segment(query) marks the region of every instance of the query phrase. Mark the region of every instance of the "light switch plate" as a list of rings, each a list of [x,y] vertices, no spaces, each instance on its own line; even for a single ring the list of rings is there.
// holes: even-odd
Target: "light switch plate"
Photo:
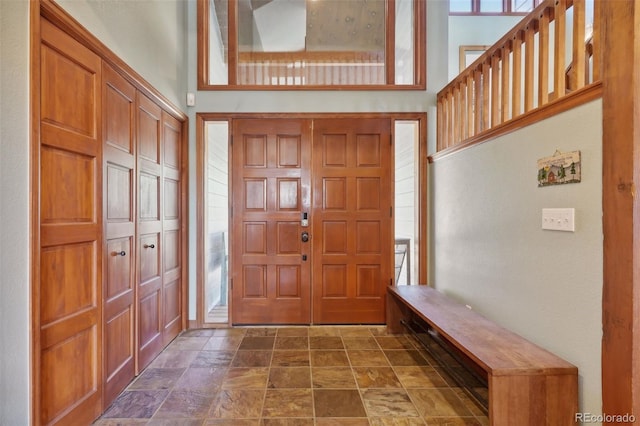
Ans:
[[[547,230],[565,231],[570,232],[575,232],[575,208],[542,208],[542,229]]]

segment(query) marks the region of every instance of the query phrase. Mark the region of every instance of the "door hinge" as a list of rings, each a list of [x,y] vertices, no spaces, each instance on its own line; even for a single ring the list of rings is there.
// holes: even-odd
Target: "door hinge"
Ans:
[[[390,216],[392,219],[393,215],[393,207],[390,207]]]
[[[393,278],[390,278],[389,286],[393,286]]]
[[[230,283],[229,287],[232,291],[233,287],[233,279],[230,279]]]
[[[233,135],[230,135],[229,138],[229,142],[230,146],[233,146]]]
[[[234,214],[233,207],[230,207],[229,210],[230,217],[233,218],[233,212]]]

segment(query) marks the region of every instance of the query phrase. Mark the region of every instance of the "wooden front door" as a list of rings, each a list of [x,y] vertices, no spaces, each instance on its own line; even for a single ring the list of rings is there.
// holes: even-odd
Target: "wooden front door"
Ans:
[[[389,119],[346,119],[269,119],[235,120],[233,126],[232,276],[233,280],[232,320],[234,324],[309,323],[328,324],[385,323],[385,289],[393,276],[392,252],[393,242],[392,204],[393,198],[392,174],[391,123]],[[307,213],[308,227],[300,226],[303,213]],[[309,233],[308,242],[302,242],[302,233]]]
[[[310,242],[303,242],[301,235],[310,229],[301,227],[301,216],[310,208],[310,121],[303,119],[264,119],[257,120],[243,119],[233,121],[232,174],[233,195],[232,208],[232,228],[233,232],[232,251],[232,320],[234,324],[306,324],[310,323]]]
[[[313,290],[313,322],[320,324],[353,323],[385,323],[385,287],[390,284],[393,276],[392,256],[393,238],[392,205],[393,199],[392,173],[393,153],[391,146],[391,123],[389,119],[322,119],[314,121],[313,144]]]

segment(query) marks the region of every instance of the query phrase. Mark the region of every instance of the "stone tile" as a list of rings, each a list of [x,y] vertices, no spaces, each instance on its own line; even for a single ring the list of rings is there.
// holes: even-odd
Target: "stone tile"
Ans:
[[[426,417],[425,420],[427,426],[483,426],[476,418],[472,417]]]
[[[315,367],[342,366],[349,366],[349,360],[345,351],[343,350],[310,350],[311,365]]]
[[[111,419],[101,418],[92,423],[92,426],[135,426],[146,425],[149,423],[148,419],[135,419],[117,418]]]
[[[246,329],[246,331],[245,336],[262,337],[275,337],[277,333],[277,328],[266,327],[266,328],[255,327],[251,327]]]
[[[214,329],[214,336],[241,336],[243,337],[246,333],[246,329],[244,328],[218,328]]]
[[[298,366],[310,366],[310,356],[309,351],[295,350],[285,350],[281,351],[279,350],[275,350],[272,357],[271,366],[291,367]]]
[[[232,360],[235,355],[235,351],[210,351],[205,351],[193,352],[196,354],[195,358],[191,361],[190,367],[198,367],[202,368],[207,367],[226,367],[230,366]]]
[[[168,389],[172,388],[179,378],[181,377],[185,370],[184,368],[148,368],[127,388],[131,390],[139,390],[144,389],[151,390]]]
[[[349,350],[347,351],[351,365],[356,366],[389,366],[389,363],[383,352],[380,350]]]
[[[276,337],[293,337],[291,336],[307,337],[309,334],[309,327],[281,327],[283,328],[278,328]]]
[[[231,363],[231,367],[265,367],[271,365],[272,351],[262,350],[238,350],[235,355]]]
[[[208,341],[211,338],[207,336],[199,337],[184,337],[180,336],[175,339],[171,344],[172,350],[202,350],[204,346]]]
[[[224,389],[218,393],[212,404],[208,417],[211,418],[243,419],[252,418],[259,418],[261,414],[265,393],[264,389],[259,390],[237,389]]]
[[[354,389],[316,389],[313,394],[316,417],[366,417],[366,413],[359,391]]]
[[[343,337],[372,337],[372,333],[368,327],[355,326],[353,327],[340,327],[340,335]]]
[[[238,350],[273,350],[274,346],[275,337],[251,336],[248,335],[243,338]]]
[[[452,388],[458,397],[464,404],[474,416],[484,416],[488,414],[481,405],[471,396],[462,388]],[[484,388],[478,390],[482,393],[485,392],[485,401],[488,401],[488,389]]]
[[[151,418],[156,411],[160,406],[169,393],[167,390],[150,390],[136,391],[126,390],[116,398],[116,399],[106,411],[102,417],[106,419],[113,418]]]
[[[362,349],[371,350],[379,350],[380,348],[376,340],[372,337],[343,337],[344,346],[348,349],[357,350],[364,350]]]
[[[398,388],[402,387],[401,384],[396,375],[391,367],[353,367],[354,372],[359,389],[374,388]]]
[[[271,367],[267,387],[270,388],[280,389],[285,388],[311,388],[311,375],[310,368],[306,367]]]
[[[204,419],[186,419],[188,418],[182,419],[177,418],[165,419],[158,419],[152,418],[147,424],[147,426],[202,426]]]
[[[236,351],[243,339],[243,337],[238,335],[224,336],[215,336],[215,335],[209,339],[202,349],[205,350],[230,351]]]
[[[369,419],[372,426],[423,426],[426,424],[422,418],[418,417],[374,417]]]
[[[188,330],[184,332],[179,336],[183,337],[210,337],[214,335],[215,331],[215,329],[191,329],[193,330]]]
[[[415,350],[415,347],[412,343],[407,337],[403,335],[397,336],[379,336],[375,338],[378,343],[382,349],[406,349]]]
[[[266,418],[261,420],[261,426],[314,426],[314,418]]]
[[[323,349],[327,350],[332,349],[344,349],[344,346],[342,338],[338,336],[314,336],[309,338],[310,349]]]
[[[154,418],[199,418],[204,419],[208,413],[212,404],[214,397],[213,395],[207,395],[192,391],[176,390],[171,392],[154,416]]]
[[[370,326],[369,329],[370,333],[374,336],[392,335],[392,334],[388,332],[387,327],[386,325],[382,325],[378,326]]]
[[[423,417],[463,417],[472,416],[472,414],[462,401],[458,397],[453,389],[445,388],[434,388],[432,389],[409,389],[408,391],[410,396],[418,410]]]
[[[489,420],[487,416],[483,416],[481,417],[477,417],[476,419],[480,424],[482,426],[490,426],[490,424]]]
[[[221,388],[226,389],[264,389],[267,383],[269,368],[230,368],[222,381]]]
[[[302,417],[304,418],[313,417],[313,401],[311,389],[267,389],[262,412],[262,417]]]
[[[188,368],[176,383],[174,389],[177,390],[189,390],[206,394],[214,394],[220,387],[223,379],[227,372],[226,368],[213,368]]]
[[[351,368],[339,367],[314,367],[312,370],[312,383],[314,388],[342,389],[345,388],[356,388],[357,386]]]
[[[315,326],[309,328],[309,337],[322,336],[340,336],[340,328],[333,326]]]
[[[369,426],[369,420],[365,417],[361,418],[316,418],[316,426]]]
[[[427,366],[400,366],[394,368],[397,376],[402,384],[405,388],[423,388],[448,387],[447,383],[437,372],[433,367]]]
[[[415,350],[385,350],[384,353],[388,359],[392,366],[412,366],[429,365],[428,361],[421,355],[419,351]]]
[[[233,418],[229,419],[205,419],[203,426],[260,426],[260,419],[238,419]]]
[[[309,350],[309,338],[306,336],[277,336],[275,342],[275,349],[282,350]]]
[[[197,351],[192,351],[176,350],[170,349],[172,350],[163,350],[149,366],[149,368],[187,368],[200,352]]]
[[[363,391],[362,395],[366,409],[370,417],[419,417],[419,414],[406,391],[402,389],[370,389]]]
[[[117,418],[111,419],[101,418],[92,423],[92,426],[133,426],[148,425],[148,419],[129,419]]]

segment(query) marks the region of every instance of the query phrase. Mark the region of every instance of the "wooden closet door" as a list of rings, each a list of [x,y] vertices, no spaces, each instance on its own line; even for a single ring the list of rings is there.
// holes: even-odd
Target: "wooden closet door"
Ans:
[[[33,316],[36,329],[34,373],[36,377],[34,393],[35,397],[34,424],[89,424],[100,414],[102,407],[102,242],[102,202],[101,79],[101,59],[45,19],[41,19],[40,73],[40,131],[39,164],[39,199],[34,211],[40,225],[39,280],[36,284]]]
[[[138,261],[137,269],[138,327],[138,370],[144,369],[163,348],[163,321],[162,250],[162,222],[161,218],[162,190],[161,144],[162,126],[162,109],[147,97],[138,92],[137,100],[138,110],[137,118],[138,180],[138,239],[137,243]]]
[[[320,324],[353,323],[385,323],[385,290],[393,276],[393,224],[392,217],[393,195],[392,175],[393,155],[391,148],[391,124],[389,119],[346,119],[319,119],[314,121],[313,150],[313,321]]]
[[[108,407],[115,398],[135,376],[135,305],[134,301],[135,279],[135,193],[136,148],[135,143],[135,103],[136,89],[110,67],[106,63],[103,67],[104,131],[104,165],[105,241],[106,239],[104,286],[104,350],[105,384],[104,407]]]
[[[162,278],[163,286],[162,290],[163,306],[162,326],[164,346],[176,337],[182,329],[182,268],[181,189],[181,169],[182,123],[177,120],[167,113],[163,111],[162,116],[163,131],[162,138],[162,147],[163,201],[162,206],[163,252],[164,256],[162,270]]]

